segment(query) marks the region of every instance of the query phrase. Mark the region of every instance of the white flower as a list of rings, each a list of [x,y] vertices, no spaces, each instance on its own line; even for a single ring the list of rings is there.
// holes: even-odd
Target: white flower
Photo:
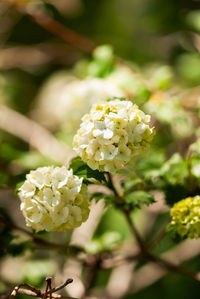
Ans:
[[[83,222],[87,220],[89,213],[89,205],[87,193],[87,188],[85,184],[83,184],[83,179],[73,175],[72,170],[68,170],[64,167],[42,167],[30,172],[26,177],[26,180],[20,189],[18,194],[21,201],[21,205],[20,207],[26,220],[27,226],[30,226],[37,231],[43,230],[50,231],[64,231],[80,226]]]
[[[154,129],[149,127],[150,116],[145,114],[135,105],[129,101],[121,101],[117,99],[112,101],[100,103],[93,106],[89,114],[87,114],[82,118],[82,122],[78,131],[74,138],[74,149],[89,166],[93,169],[97,169],[103,171],[115,172],[120,169],[133,162],[134,157],[141,153],[146,148],[153,137],[154,133]]]
[[[36,118],[44,125],[48,127],[63,127],[69,131],[75,132],[79,127],[82,116],[86,113],[88,113],[92,105],[98,101],[103,101],[114,96],[121,97],[125,94],[114,84],[104,79],[90,78],[81,81],[70,76],[64,73],[53,77],[42,89],[38,97],[37,104]]]

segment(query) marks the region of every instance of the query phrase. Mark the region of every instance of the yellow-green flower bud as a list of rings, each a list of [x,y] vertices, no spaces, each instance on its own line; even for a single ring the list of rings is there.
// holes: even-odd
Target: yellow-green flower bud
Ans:
[[[192,239],[195,238],[195,239],[200,237],[200,196],[198,195],[194,197],[189,197],[178,202],[173,206],[170,213],[172,218],[170,226],[170,230],[176,233],[182,237],[187,239],[187,237]]]

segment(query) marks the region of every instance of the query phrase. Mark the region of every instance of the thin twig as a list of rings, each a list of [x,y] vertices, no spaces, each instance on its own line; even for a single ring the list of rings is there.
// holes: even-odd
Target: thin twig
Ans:
[[[128,263],[131,261],[135,261],[140,259],[141,255],[141,254],[137,253],[139,254],[132,255],[122,256],[117,255],[119,256],[106,257],[102,257],[101,259],[101,263],[100,265],[102,269],[108,269],[112,268],[117,267],[123,264]]]
[[[130,212],[124,209],[123,211],[130,228],[137,242],[142,253],[145,253],[146,251],[145,245],[143,240],[142,239],[133,222],[130,215]]]
[[[68,279],[61,285],[57,287],[51,289],[52,277],[47,277],[46,280],[46,285],[45,290],[44,292],[28,284],[24,283],[21,284],[15,287],[11,293],[10,298],[14,298],[17,294],[17,293],[35,297],[43,298],[41,299],[47,298],[52,299],[50,298],[72,299],[76,299],[71,297],[59,295],[54,293],[62,289],[69,284],[73,282],[73,279]],[[25,289],[23,288],[24,286],[25,288]]]
[[[43,297],[43,293],[39,294],[41,295],[35,293],[30,290],[25,289],[21,288],[20,287],[17,291],[18,294],[26,295],[28,296],[41,298]],[[65,299],[78,299],[76,298],[71,297],[67,296],[64,296],[57,294],[52,294],[52,299],[58,299],[56,298]],[[11,295],[7,297],[14,298],[15,296],[15,295]]]
[[[193,272],[186,269],[179,265],[176,265],[170,262],[163,259],[152,254],[149,254],[149,259],[147,260],[152,260],[150,261],[154,262],[162,267],[163,267],[169,270],[170,271],[174,271],[180,274],[185,275],[196,280],[200,282],[200,273]]]
[[[97,274],[98,271],[101,263],[101,259],[99,254],[90,257],[90,263],[88,263],[86,272],[85,285],[85,290],[83,296],[82,294],[82,298],[86,298],[89,294],[90,296],[91,289],[93,286],[95,282]]]
[[[200,273],[198,273],[192,272],[178,265],[176,265],[172,263],[154,255],[150,252],[149,251],[136,228],[131,218],[130,214],[130,210],[122,209],[123,212],[125,216],[133,234],[137,242],[141,252],[140,259],[148,261],[153,262],[170,271],[174,271],[192,278],[198,281],[200,281]],[[119,197],[118,193],[117,192],[117,197]],[[110,177],[112,179],[111,174]]]
[[[168,222],[155,236],[155,237],[150,240],[146,245],[146,246],[148,249],[152,248],[155,244],[162,240],[163,236],[164,237],[166,233],[166,228],[168,224]]]
[[[41,291],[38,289],[28,284],[24,283],[23,283],[19,285],[14,288],[11,294],[11,296],[16,296],[19,291],[20,288],[24,287],[26,288],[35,294],[35,295],[40,296],[41,296]]]
[[[73,279],[69,278],[71,279],[67,279],[64,283],[57,287],[53,288],[50,288],[52,289],[48,291],[47,294],[51,294],[58,291],[62,289],[69,284],[73,282]]]
[[[27,14],[34,22],[65,42],[69,43],[79,49],[87,53],[91,54],[93,50],[94,50],[96,46],[92,41],[88,39],[84,36],[68,28],[55,20],[48,15],[44,13],[41,9],[38,9],[36,5],[32,4],[20,3],[13,2],[12,0],[7,0],[17,11],[23,14]]]
[[[43,299],[46,299],[47,297],[47,293],[50,289],[51,291],[52,285],[51,287],[52,281],[52,277],[46,277],[46,281],[45,279],[46,283],[46,285],[45,290],[43,295]],[[50,299],[52,299],[52,293],[50,293]]]
[[[113,180],[112,175],[108,172],[106,172],[107,178],[108,178],[107,187],[113,191],[114,195],[118,198],[120,198],[120,197],[116,188],[113,182]]]

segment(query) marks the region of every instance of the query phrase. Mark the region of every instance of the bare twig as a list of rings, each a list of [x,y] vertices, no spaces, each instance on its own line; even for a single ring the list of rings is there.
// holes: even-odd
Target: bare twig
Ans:
[[[28,290],[33,293],[37,296],[41,296],[41,291],[34,287],[28,284],[24,283],[23,283],[19,285],[14,288],[11,294],[11,296],[16,296],[19,291],[20,288],[24,287],[28,289],[27,292]]]
[[[61,285],[57,287],[53,288],[51,288],[52,279],[51,277],[47,277],[46,280],[46,285],[45,290],[44,292],[28,284],[23,283],[15,287],[11,293],[10,298],[14,298],[17,294],[17,293],[26,295],[34,297],[45,298],[50,298],[72,299],[76,299],[71,297],[59,295],[54,293],[62,289],[69,284],[73,282],[73,279],[68,279]]]
[[[62,289],[69,284],[73,282],[73,279],[69,278],[71,279],[67,279],[64,283],[57,287],[53,288],[50,288],[52,289],[48,291],[47,294],[50,294],[58,291]]]
[[[47,294],[48,291],[51,290],[52,286],[51,287],[52,281],[52,277],[46,277],[46,284],[45,291],[43,295],[43,299],[46,299],[48,295]],[[52,293],[50,293],[50,299],[52,299]]]

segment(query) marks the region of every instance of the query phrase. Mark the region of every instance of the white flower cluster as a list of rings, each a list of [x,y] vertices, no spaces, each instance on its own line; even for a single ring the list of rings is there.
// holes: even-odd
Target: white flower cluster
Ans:
[[[42,167],[30,172],[26,177],[26,180],[20,189],[18,194],[21,201],[21,205],[20,207],[26,220],[27,226],[30,226],[37,231],[45,230],[48,231],[64,231],[80,226],[83,222],[87,220],[89,213],[89,205],[87,193],[87,188],[85,184],[82,183],[83,179],[73,175],[72,170],[68,170],[64,167]]]
[[[68,75],[65,73],[54,77],[45,85],[38,97],[38,106],[36,112],[36,117],[38,121],[49,128],[54,127],[65,127],[70,132],[76,132],[80,124],[80,120],[85,113],[88,113],[92,105],[98,101],[103,101],[109,98],[114,96],[121,97],[125,94],[114,84],[106,80],[94,78],[93,79],[79,80],[74,77]]]
[[[81,156],[82,160],[88,164],[92,169],[96,169],[113,173],[129,164],[133,161],[134,157],[141,153],[148,145],[152,139],[154,134],[154,129],[149,127],[150,116],[145,114],[135,105],[129,101],[122,101],[117,99],[112,101],[97,104],[92,107],[90,114],[86,114],[82,119],[82,122],[73,142],[74,150]]]

